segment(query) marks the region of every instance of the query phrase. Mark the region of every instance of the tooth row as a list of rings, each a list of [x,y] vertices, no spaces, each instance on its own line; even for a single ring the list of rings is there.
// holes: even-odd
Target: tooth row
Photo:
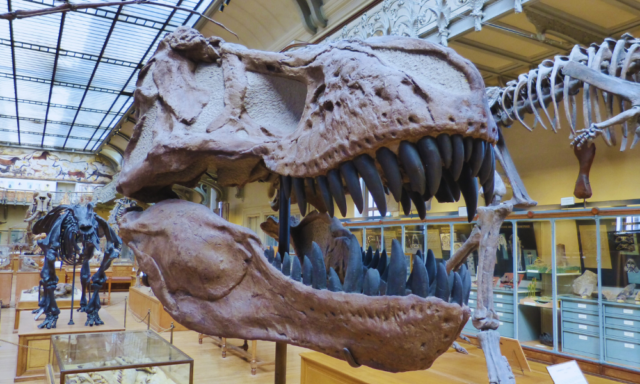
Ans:
[[[290,195],[293,187],[302,215],[306,215],[307,190],[319,197],[315,206],[321,212],[327,212],[334,217],[334,201],[343,217],[347,215],[346,193],[350,194],[359,212],[363,212],[363,198],[358,177],[363,179],[381,215],[385,216],[387,211],[385,195],[391,193],[396,201],[400,202],[405,215],[410,215],[412,202],[422,220],[426,217],[426,201],[434,197],[440,202],[457,202],[461,196],[465,199],[469,222],[476,215],[478,194],[478,180],[484,191],[485,204],[489,205],[492,201],[494,188],[495,154],[491,144],[480,139],[455,135],[441,134],[435,138],[431,137],[424,137],[415,143],[402,141],[399,145],[397,154],[385,147],[378,149],[375,160],[367,154],[361,155],[352,160],[341,164],[338,169],[330,170],[326,175],[305,179],[286,176],[282,177],[282,183],[286,196]]]
[[[432,251],[428,250],[425,261],[420,250],[414,255],[412,273],[407,277],[407,261],[400,244],[396,239],[392,240],[391,256],[388,263],[386,250],[373,252],[370,246],[365,253],[361,248],[356,238],[352,235],[349,241],[348,264],[343,282],[334,269],[330,266],[328,276],[320,247],[313,241],[311,256],[304,256],[302,265],[298,257],[291,257],[286,252],[282,261],[280,255],[275,253],[273,248],[265,249],[265,256],[271,265],[293,280],[300,282],[315,289],[327,289],[333,292],[357,293],[372,296],[405,296],[411,294],[424,298],[434,296],[445,301],[461,305],[468,305],[471,286],[471,276],[465,264],[458,271],[447,274],[444,261],[438,264]]]

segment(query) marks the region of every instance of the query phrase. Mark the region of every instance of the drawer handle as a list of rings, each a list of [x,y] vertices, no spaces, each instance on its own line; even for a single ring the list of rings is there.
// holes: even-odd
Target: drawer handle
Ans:
[[[497,312],[498,317],[499,316],[503,316],[505,314],[501,312]]]
[[[623,313],[626,314],[633,314],[634,312],[633,310],[627,309],[623,309]]]
[[[583,314],[579,314],[578,317],[581,319],[587,319],[587,315]]]
[[[632,321],[624,320],[624,325],[634,326],[634,322]]]
[[[503,297],[504,296],[500,294],[496,294],[496,297],[502,299]]]
[[[474,303],[474,300],[468,300],[469,303]]]
[[[499,325],[504,325],[504,323],[502,322],[498,322],[501,324]]]
[[[504,305],[500,303],[496,303],[496,306],[500,308],[504,307],[502,306]]]
[[[586,330],[589,328],[585,325],[579,324],[579,329],[583,329]]]
[[[578,308],[585,309],[587,308],[587,305],[585,304],[578,304]]]
[[[634,344],[624,343],[624,346],[625,348],[634,349]]]
[[[579,335],[579,339],[582,340],[583,340],[587,341],[588,339],[588,337],[583,335]]]
[[[624,336],[627,337],[634,338],[634,333],[632,332],[624,332]]]

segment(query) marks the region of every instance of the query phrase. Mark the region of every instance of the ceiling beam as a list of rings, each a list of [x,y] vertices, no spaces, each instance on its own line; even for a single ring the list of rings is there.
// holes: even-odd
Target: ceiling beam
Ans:
[[[167,27],[163,23],[155,20],[134,16],[128,15],[125,13],[117,17],[119,22],[145,27],[157,30],[163,30]],[[83,9],[78,9],[74,11],[77,13],[82,13],[101,18],[112,20],[116,17],[114,12],[105,8],[87,8]],[[59,6],[56,4],[51,4],[47,3],[43,0],[21,0],[23,1],[51,7]],[[172,27],[176,28],[180,25],[171,25]]]
[[[451,43],[462,45],[470,49],[482,52],[487,52],[499,57],[525,65],[531,65],[532,62],[527,58],[512,52],[508,51],[492,46],[467,39],[463,38],[460,38]]]
[[[45,120],[36,118],[24,117],[25,116],[17,117],[12,115],[8,115],[0,114],[0,118],[13,119],[24,121],[29,121],[34,122],[40,124],[45,124]],[[46,123],[57,124],[62,125],[71,126],[71,123],[67,122],[51,120],[46,120]],[[85,124],[75,124],[75,126],[85,128],[93,129],[98,128],[98,126]]]
[[[48,79],[37,78],[29,76],[19,75],[14,75],[0,72],[0,77],[9,78],[9,79],[16,78],[17,80],[35,82],[45,84],[51,84],[52,82]],[[86,86],[78,84],[66,82],[57,81],[53,81],[53,85],[85,90]],[[116,90],[98,87],[89,87],[89,90],[92,91],[104,93],[115,94],[117,95],[121,93]]]
[[[0,96],[0,101],[16,102],[19,103],[36,105],[41,106],[46,106],[47,104],[46,102],[36,101],[35,100],[19,99],[8,97]],[[104,110],[83,107],[79,109],[86,112],[104,114],[116,114],[116,112],[111,112]],[[54,108],[68,109],[71,110],[76,110],[79,108],[76,106],[72,106],[63,104],[49,103],[50,106]]]
[[[640,16],[640,5],[637,1],[629,0],[600,0],[606,3],[610,4],[623,10],[635,14],[636,16]]]
[[[177,9],[173,9],[165,21],[162,28],[158,32],[146,51],[141,57],[138,68],[142,68],[146,57],[148,55],[152,48],[154,48],[157,40],[163,33],[165,28],[169,25],[171,20],[176,13]],[[108,115],[105,115],[99,124],[99,125],[83,150],[86,150],[89,144],[104,122]],[[120,93],[123,93],[136,72],[134,69],[128,79],[125,83]],[[91,149],[92,152],[96,150],[96,145],[102,142],[104,131],[98,139]],[[118,96],[113,102],[110,107],[108,111],[111,111],[119,98]],[[176,5],[177,7],[182,6],[183,0],[179,0]],[[123,106],[127,104],[128,99],[122,105],[118,113],[119,114],[122,110]],[[107,127],[107,128],[111,126],[111,122]]]
[[[23,130],[22,133],[24,135],[34,135],[46,137],[65,138],[66,136],[64,135],[47,133],[43,135],[43,133],[42,132],[38,132]],[[0,132],[5,132],[14,133],[13,129],[0,128]],[[71,136],[72,139],[86,140],[88,138],[86,137]],[[59,150],[63,150],[65,148],[57,147]]]
[[[540,3],[525,9],[524,12],[527,18],[536,28],[538,33],[543,34],[548,31],[553,31],[559,33],[567,38],[572,39],[581,44],[587,45],[595,41],[600,42],[608,35],[608,31],[604,28],[548,5]]]
[[[64,25],[66,13],[62,13],[61,16],[57,44],[52,73],[49,92],[44,122],[44,126],[43,130],[41,146],[45,145],[44,144],[44,139],[46,132],[49,111],[50,109],[50,105],[53,89],[55,82],[55,78],[59,56],[58,52],[60,51],[61,42],[63,34]]]
[[[11,46],[12,42],[16,48],[52,54],[56,54],[56,48],[12,40],[0,39],[0,45]],[[61,56],[70,57],[87,60],[94,61],[98,60],[98,56],[75,51],[61,50],[58,54]],[[135,68],[137,64],[126,61],[103,57],[102,62],[104,63],[121,66]]]
[[[118,9],[108,32],[103,43],[103,45],[97,60],[90,77],[87,83],[87,88],[86,88],[80,101],[67,135],[67,138],[64,143],[62,148],[65,148],[69,137],[73,129],[75,123],[80,112],[80,109],[87,95],[89,89],[97,71],[103,56],[119,17],[123,7],[121,4]]]
[[[19,116],[18,95],[17,85],[16,72],[15,51],[13,35],[13,22],[11,19],[9,22],[9,28],[11,44],[11,51],[13,82],[14,89],[15,107],[16,118],[20,117]],[[18,144],[22,143],[21,142],[20,133],[20,122],[18,118],[16,121],[17,126]],[[10,12],[12,12],[12,4],[11,0],[7,0],[8,10]]]
[[[497,21],[490,23],[483,23],[483,26],[489,27],[502,34],[510,36],[516,36],[536,45],[544,48],[551,49],[554,54],[564,54],[573,47],[573,44],[566,43],[561,41],[554,40],[543,36],[539,36],[528,31],[503,23],[499,21]]]

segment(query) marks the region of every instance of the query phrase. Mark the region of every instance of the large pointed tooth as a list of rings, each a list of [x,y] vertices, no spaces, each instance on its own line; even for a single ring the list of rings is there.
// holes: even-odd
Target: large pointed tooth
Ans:
[[[297,203],[299,207],[302,216],[306,216],[306,204],[307,206],[304,178],[293,178],[292,183],[293,181],[293,188],[295,192]]]
[[[435,296],[441,299],[446,302],[450,301],[449,300],[450,292],[448,280],[448,277],[444,263],[439,263],[437,267],[436,284],[436,289]]]
[[[402,188],[402,178],[396,155],[389,149],[385,147],[381,147],[376,153],[376,158],[382,169],[387,182],[387,184],[396,201],[400,201]]]
[[[427,298],[429,285],[428,274],[425,266],[423,263],[423,259],[419,256],[415,254],[414,259],[412,272],[411,272],[409,289],[411,289],[412,293],[420,297]]]
[[[435,256],[432,250],[428,249],[426,256],[425,267],[426,267],[429,280],[430,283],[435,282],[435,279],[437,271],[436,261]]]
[[[406,141],[402,141],[399,146],[399,157],[406,175],[409,177],[412,191],[417,192],[422,196],[425,192],[426,182],[425,175],[425,171],[418,151],[414,145]]]
[[[417,211],[420,218],[421,219],[425,219],[426,215],[426,204],[424,200],[422,195],[417,192],[413,191],[407,191],[407,192]],[[405,185],[405,188],[407,188],[407,185]]]
[[[286,252],[285,253],[282,264],[282,273],[286,276],[290,276],[291,270],[291,259],[290,255]]]
[[[454,272],[452,271],[451,270],[448,274],[448,288],[450,292],[453,290],[454,280]],[[443,264],[445,263],[443,260]],[[446,265],[445,266],[446,268]]]
[[[460,269],[460,275],[462,280],[462,284],[463,304],[468,306],[468,301],[470,296],[471,282],[471,276],[469,271],[467,268],[466,264],[463,264]],[[471,254],[469,257],[473,257]]]
[[[384,272],[387,266],[387,256],[386,249],[383,249],[381,253],[380,259],[377,265],[377,269],[381,277]]]
[[[329,188],[328,181],[326,176],[319,176],[316,178],[316,182],[319,188],[321,197],[325,206],[330,217],[334,217],[334,206],[332,197]]]
[[[462,306],[463,304],[463,297],[464,295],[462,280],[458,272],[454,272],[453,275],[454,279],[453,280],[453,288],[451,292],[451,302]]]
[[[307,187],[311,192],[312,195],[315,196],[316,192],[315,182],[313,178],[309,177],[308,176],[305,180]]]
[[[313,272],[312,287],[316,289],[326,289],[326,279],[327,281],[326,269],[324,261],[324,257],[320,248],[316,242],[312,242],[311,260],[313,267]]]
[[[484,157],[478,176],[480,184],[483,185],[487,180],[490,176],[492,171],[492,167],[495,161],[495,156],[492,145],[488,142],[485,142],[485,152]]]
[[[451,166],[449,170],[454,180],[457,181],[460,175],[461,170],[464,162],[465,152],[464,146],[463,139],[461,135],[458,134],[451,136],[452,152],[452,159]]]
[[[283,190],[287,199],[289,199],[291,194],[292,182],[292,177],[290,176],[281,176],[281,182]]]
[[[349,292],[360,293],[362,290],[363,279],[362,281],[362,271],[363,263],[360,246],[355,236],[351,234],[349,242],[349,247],[348,262],[344,280],[344,291]]]
[[[417,147],[422,161],[424,165],[426,184],[430,196],[434,196],[438,190],[441,180],[442,169],[443,167],[441,155],[436,140],[432,137],[424,137],[418,141]]]
[[[383,273],[381,276],[381,279],[386,283],[388,280],[388,278],[390,270],[390,264],[388,264]],[[386,289],[385,287],[385,291],[386,293]]]
[[[450,136],[447,134],[440,134],[436,139],[442,160],[444,169],[448,169],[451,165],[452,159],[452,145]]]
[[[484,145],[484,141],[480,139],[475,139],[474,144],[473,151],[471,159],[468,163],[470,167],[473,177],[476,177],[482,165],[484,157],[484,151],[485,147]]]
[[[380,258],[380,252],[378,248],[377,250],[376,250],[371,262],[368,266],[368,268],[377,268]]]
[[[368,266],[371,262],[373,258],[373,250],[371,246],[369,246],[366,252],[363,265],[366,266]]]
[[[271,264],[273,263],[274,256],[274,252],[273,247],[268,247],[264,252],[268,262]]]
[[[341,283],[339,277],[333,268],[334,267],[330,267],[328,282],[327,287],[329,291],[334,292],[342,292],[343,288]]]
[[[371,268],[367,272],[364,278],[363,289],[363,294],[369,296],[379,296],[381,278],[378,270]]]
[[[433,281],[431,281],[430,284],[429,289],[428,296],[435,296],[436,292],[436,287],[437,285],[435,280]]]
[[[291,279],[298,282],[302,281],[302,266],[301,266],[299,258],[297,256],[293,256],[295,257],[292,257],[292,262]]]
[[[338,170],[335,169],[328,172],[327,178],[329,183],[329,189],[343,217],[346,217],[347,213],[347,209],[346,200],[344,193],[341,176]]]
[[[386,216],[387,209],[386,204],[386,197],[381,179],[376,169],[374,160],[368,155],[364,154],[354,159],[354,164],[358,172],[365,182],[365,183],[371,194],[381,216]]]
[[[340,165],[340,172],[345,180],[346,186],[359,212],[362,213],[363,211],[363,201],[362,190],[357,172],[355,167],[351,161],[344,163]]]
[[[467,211],[468,222],[471,222],[476,213],[477,206],[478,192],[478,187],[477,183],[476,178],[472,176],[470,167],[468,162],[463,168],[460,178],[458,182],[462,194],[465,200]],[[474,147],[474,152],[476,149]]]
[[[386,280],[383,279],[384,276],[381,276],[380,287],[379,292],[380,296],[382,296],[386,295],[387,291],[387,284]]]
[[[450,192],[455,202],[459,201],[461,192],[458,184],[454,179],[450,172],[450,170],[444,170],[443,173],[443,179],[446,183]]]
[[[279,253],[278,252],[274,258],[272,265],[277,269],[280,271],[282,270],[282,261],[281,257]]]
[[[403,252],[401,244],[395,239],[393,239],[392,244],[391,259],[388,268],[389,270],[387,284],[387,295],[392,296],[404,296],[405,294],[407,275],[407,271],[406,258]]]
[[[473,150],[473,138],[469,136],[464,138],[465,161],[466,163],[470,160]]]
[[[313,282],[313,266],[311,261],[305,254],[303,262],[303,284],[308,285],[306,286],[311,286]]]
[[[493,171],[487,181],[482,185],[485,204],[485,206],[490,206],[493,200],[495,184],[495,171]]]
[[[439,188],[435,196],[438,202],[443,203],[448,203],[455,202],[455,199],[453,194],[448,185],[448,183],[445,179],[443,174],[439,187]]]
[[[406,216],[410,215],[411,211],[411,200],[408,193],[407,188],[402,188],[401,200],[400,201],[404,215]]]

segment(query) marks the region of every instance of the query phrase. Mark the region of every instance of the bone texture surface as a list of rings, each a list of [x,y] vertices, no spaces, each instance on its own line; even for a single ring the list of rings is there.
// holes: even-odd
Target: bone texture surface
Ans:
[[[364,284],[354,284],[353,280],[363,281],[364,262],[362,252],[355,238],[351,237],[349,261],[345,279],[341,280],[327,271],[317,245],[304,260],[303,274],[311,276],[309,285],[285,274],[272,249],[263,251],[257,236],[247,229],[227,222],[202,205],[174,199],[163,201],[142,212],[128,212],[121,220],[120,233],[135,253],[141,269],[147,273],[154,293],[174,319],[189,328],[205,334],[245,339],[281,341],[313,349],[345,360],[345,348],[358,364],[394,372],[429,368],[435,359],[451,346],[470,316],[470,310],[464,301],[461,279],[450,291],[445,267],[439,265],[445,276],[439,276],[439,271],[427,271],[436,275],[434,294],[422,297],[407,292],[407,278],[396,279],[401,270],[407,271],[406,259],[398,242],[393,242],[386,285],[376,269],[370,268],[365,274],[369,283],[368,294],[364,295]],[[422,284],[423,290],[430,285],[428,280],[414,276],[416,285]],[[385,295],[380,291],[383,285],[387,286]],[[341,289],[329,289],[332,284]]]
[[[309,202],[322,212],[333,214],[334,201],[344,217],[344,194],[351,193],[358,208],[362,208],[358,176],[363,178],[381,214],[386,213],[385,186],[398,202],[405,193],[420,212],[431,197],[444,202],[456,202],[463,193],[471,219],[476,207],[478,175],[491,175],[494,168],[493,147],[499,136],[487,104],[481,75],[474,66],[451,50],[418,39],[386,37],[313,46],[285,53],[255,51],[215,38],[206,38],[190,28],[180,28],[161,41],[156,53],[140,73],[135,94],[137,124],[125,154],[123,169],[118,180],[118,190],[127,196],[150,202],[174,196],[168,187],[174,184],[193,186],[205,171],[215,172],[223,186],[241,186],[254,181],[271,182],[276,189],[284,188],[300,202]],[[280,186],[280,175],[287,184]]]

